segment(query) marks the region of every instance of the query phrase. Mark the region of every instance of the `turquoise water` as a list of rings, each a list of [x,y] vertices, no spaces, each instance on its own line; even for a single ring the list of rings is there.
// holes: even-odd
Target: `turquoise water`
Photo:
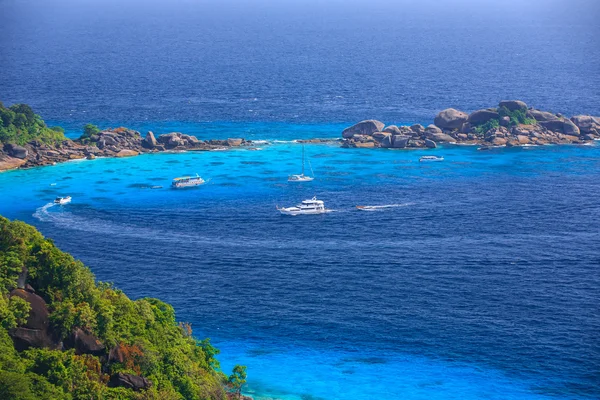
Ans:
[[[600,146],[554,146],[480,151],[468,146],[447,146],[433,150],[405,151],[339,148],[337,144],[311,144],[304,146],[317,180],[295,185],[285,181],[288,174],[299,172],[301,147],[292,141],[285,140],[260,144],[261,150],[233,149],[229,151],[152,154],[123,159],[80,160],[49,167],[0,173],[0,190],[7,195],[0,214],[32,223],[64,249],[88,264],[100,280],[113,282],[132,297],[154,296],[174,304],[180,320],[191,321],[198,337],[210,337],[222,351],[220,359],[226,372],[237,362],[249,366],[248,393],[259,399],[357,399],[390,398],[421,399],[504,399],[595,398],[598,394],[593,373],[599,368],[595,338],[598,330],[597,291]],[[279,216],[275,205],[292,205],[315,194],[337,212],[312,218]],[[332,133],[332,126],[289,127],[283,133],[277,125],[254,139],[313,137],[313,132]],[[181,191],[168,189],[173,176],[197,173],[210,181],[201,188]],[[396,205],[382,212],[362,213],[354,205]],[[419,156],[427,154],[444,155],[443,163],[418,163]],[[74,201],[66,206],[53,206],[53,198],[70,194]],[[249,129],[244,124],[220,133],[225,137]]]

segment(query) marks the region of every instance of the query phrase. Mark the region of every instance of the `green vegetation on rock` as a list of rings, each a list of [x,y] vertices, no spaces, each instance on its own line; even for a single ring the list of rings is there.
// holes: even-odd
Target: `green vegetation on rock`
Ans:
[[[7,108],[0,102],[0,142],[5,144],[10,143],[20,145],[25,144],[33,140],[37,140],[43,143],[51,144],[68,139],[64,136],[64,130],[59,127],[48,128],[45,123],[39,115],[35,114],[31,108],[25,104],[15,104]]]
[[[510,121],[509,126],[515,126],[521,124],[530,125],[537,124],[535,118],[531,118],[527,117],[527,109],[519,109],[511,111],[505,107],[500,107],[498,111],[500,118],[509,117]]]
[[[93,135],[97,135],[100,131],[100,129],[95,125],[89,123],[85,125],[83,134],[81,135],[79,139],[82,143],[87,144],[88,144],[92,141],[90,139]]]
[[[536,118],[531,118],[527,116],[527,109],[518,109],[511,111],[505,107],[501,107],[497,110],[499,118],[493,118],[486,122],[482,124],[474,126],[473,129],[475,132],[481,135],[492,129],[497,128],[501,126],[501,119],[505,117],[509,117],[509,122],[504,126],[511,127],[516,126],[520,124],[529,125],[533,125],[537,123]]]
[[[218,353],[208,339],[201,341],[194,339],[189,324],[177,324],[172,306],[154,298],[131,300],[122,292],[109,284],[96,282],[93,273],[79,261],[58,249],[51,240],[45,238],[34,228],[22,222],[8,220],[0,216],[0,398],[5,400],[45,398],[62,399],[226,399],[225,387],[234,384],[237,392],[245,382],[245,367],[237,366],[230,380],[223,374],[215,357]],[[129,378],[143,384],[134,388],[121,384]],[[37,331],[34,340],[25,334],[26,347],[18,334],[32,332]],[[23,290],[16,287],[23,286],[25,274],[28,286]],[[41,345],[35,341],[42,337],[48,341]]]

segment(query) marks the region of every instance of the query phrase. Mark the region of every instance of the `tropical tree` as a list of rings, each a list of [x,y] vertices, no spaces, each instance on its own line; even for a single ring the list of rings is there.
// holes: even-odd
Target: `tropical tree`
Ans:
[[[231,387],[238,396],[238,400],[241,398],[241,392],[243,387],[246,383],[247,374],[246,371],[246,366],[239,365],[235,365],[231,374],[228,379],[229,386]]]

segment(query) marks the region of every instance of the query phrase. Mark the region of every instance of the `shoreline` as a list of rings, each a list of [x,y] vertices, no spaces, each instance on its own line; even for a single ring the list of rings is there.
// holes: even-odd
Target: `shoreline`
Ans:
[[[480,146],[484,149],[503,147],[518,147],[528,145],[571,144],[585,144],[600,139],[600,118],[588,115],[578,115],[568,118],[561,114],[538,110],[519,100],[506,100],[499,102],[498,106],[474,111],[469,114],[452,108],[445,109],[437,114],[433,123],[426,127],[420,124],[405,126],[387,125],[377,120],[365,120],[347,128],[342,132],[343,148],[391,148],[396,149],[427,148],[436,149],[439,143],[445,143]]]
[[[218,145],[213,142],[225,142],[227,140],[206,140],[214,144],[208,144],[203,147],[195,147],[179,149],[171,149],[148,151],[138,151],[127,149],[121,149],[128,154],[97,155],[91,157],[84,155],[51,162],[31,163],[26,159],[11,157],[0,151],[0,173],[16,170],[26,170],[56,165],[65,163],[91,161],[97,159],[104,159],[125,158],[148,154],[172,154],[194,152],[228,151],[238,149],[244,149],[250,151],[258,151],[263,150],[254,146],[269,146],[282,143],[298,144],[321,145],[340,143],[342,148],[365,148],[382,149],[394,151],[401,150],[405,151],[416,150],[433,150],[437,147],[407,147],[401,148],[377,146],[348,146],[346,140],[337,138],[316,138],[312,139],[295,139],[287,141],[269,140],[249,140],[241,139],[243,143],[237,146]],[[529,148],[559,145],[563,146],[593,146],[600,142],[600,138],[578,143],[558,143],[536,144],[528,143],[517,146],[503,145],[490,145],[474,142],[440,142],[441,146],[476,147],[480,150],[490,150],[507,149],[512,147]]]
[[[499,102],[498,107],[476,110],[469,114],[451,108],[443,110],[436,115],[433,123],[426,127],[420,124],[405,126],[388,125],[376,120],[364,120],[343,130],[340,138],[319,138],[299,139],[288,141],[303,144],[339,143],[344,148],[427,149],[435,149],[441,144],[479,146],[481,151],[499,148],[569,144],[582,145],[591,144],[600,139],[600,117],[579,114],[569,119],[561,114],[537,110],[518,100],[507,100]],[[94,132],[74,140],[62,138],[49,144],[35,139],[23,145],[5,143],[0,149],[0,172],[10,170],[52,165],[77,159],[114,158],[128,157],[149,153],[200,151],[221,151],[236,148],[245,148],[249,150],[259,150],[256,146],[277,143],[277,140],[253,140],[238,138],[200,140],[196,136],[173,132],[155,136],[151,130],[144,136],[138,131],[123,127],[117,127]]]

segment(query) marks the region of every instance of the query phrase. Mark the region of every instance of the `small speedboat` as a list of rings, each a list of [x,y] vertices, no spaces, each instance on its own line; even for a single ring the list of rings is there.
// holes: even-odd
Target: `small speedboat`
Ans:
[[[444,161],[444,158],[439,156],[423,156],[418,160],[421,162],[433,162]]]
[[[304,200],[299,204],[293,207],[282,208],[278,207],[277,208],[282,214],[295,216],[298,215],[309,215],[322,214],[330,212],[331,210],[325,208],[323,200],[318,200],[315,196],[312,199]]]
[[[57,197],[54,201],[55,204],[59,204],[62,205],[70,203],[72,199],[70,196],[65,196],[67,197]]]

